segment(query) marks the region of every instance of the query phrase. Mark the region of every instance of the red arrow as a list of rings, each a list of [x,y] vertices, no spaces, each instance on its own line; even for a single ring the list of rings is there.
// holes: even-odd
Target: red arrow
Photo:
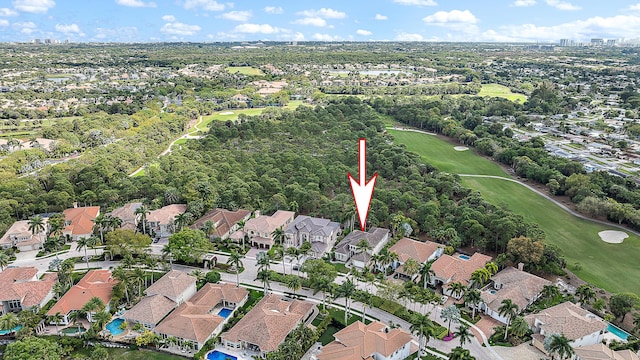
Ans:
[[[378,173],[376,172],[368,183],[366,181],[366,139],[360,137],[359,142],[359,160],[358,164],[359,172],[359,183],[348,172],[348,178],[349,178],[352,191],[362,231],[364,232],[370,204],[372,197],[374,188]]]

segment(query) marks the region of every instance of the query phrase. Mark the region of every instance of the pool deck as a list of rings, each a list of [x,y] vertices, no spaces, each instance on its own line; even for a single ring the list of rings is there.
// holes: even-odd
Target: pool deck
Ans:
[[[217,351],[221,352],[237,357],[238,360],[252,360],[254,359],[253,355],[258,355],[258,353],[245,350],[240,351],[228,349],[221,345],[217,345],[214,349],[210,351],[206,354],[204,359],[206,360],[209,353],[217,350]]]

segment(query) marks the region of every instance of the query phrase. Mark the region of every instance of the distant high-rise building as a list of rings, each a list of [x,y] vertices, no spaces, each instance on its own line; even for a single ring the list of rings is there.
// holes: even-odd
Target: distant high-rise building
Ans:
[[[616,44],[616,40],[614,39],[608,39],[606,43],[607,46],[615,46]]]
[[[37,38],[34,40],[35,44],[41,44],[41,39]]]
[[[570,39],[561,39],[560,42],[560,46],[563,47],[574,46],[574,41]]]
[[[591,45],[596,46],[602,46],[604,44],[604,40],[601,38],[592,38],[591,41]]]
[[[66,44],[69,44],[70,43],[69,39],[67,39],[63,42]]]
[[[48,38],[46,39],[45,40],[45,44],[51,44],[52,42],[52,40]]]

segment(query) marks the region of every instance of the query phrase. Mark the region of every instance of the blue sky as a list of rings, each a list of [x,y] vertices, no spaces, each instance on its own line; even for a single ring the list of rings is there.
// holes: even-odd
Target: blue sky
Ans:
[[[28,41],[35,38],[68,39],[74,42],[131,42],[190,41],[194,42],[270,40],[285,41],[343,41],[397,40],[408,41],[501,41],[556,42],[561,38],[588,40],[592,37],[615,38],[640,38],[640,1],[520,0],[326,0],[319,1],[299,0],[237,0],[233,2],[203,0],[0,0],[0,41]]]

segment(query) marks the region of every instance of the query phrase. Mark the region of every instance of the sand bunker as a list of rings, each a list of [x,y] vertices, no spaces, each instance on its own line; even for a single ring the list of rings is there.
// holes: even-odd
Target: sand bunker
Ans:
[[[230,115],[234,113],[231,111],[227,111],[225,112],[221,112],[220,115]]]
[[[622,231],[606,230],[608,231],[602,231],[598,233],[598,234],[602,240],[608,243],[621,243],[625,240],[624,239],[628,237],[628,234]]]
[[[458,146],[454,147],[454,150],[459,151],[464,151],[469,150],[469,148],[464,146]]]

